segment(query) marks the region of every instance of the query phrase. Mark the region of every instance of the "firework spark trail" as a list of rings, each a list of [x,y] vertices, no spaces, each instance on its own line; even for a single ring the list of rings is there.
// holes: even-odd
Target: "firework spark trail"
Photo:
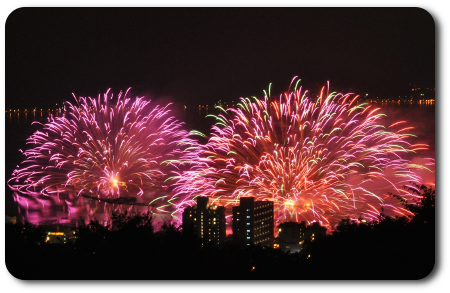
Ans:
[[[127,197],[145,197],[145,201],[154,203],[158,199],[169,199],[170,179],[198,159],[198,143],[190,137],[188,132],[182,129],[182,124],[173,117],[169,116],[170,112],[167,108],[170,104],[164,107],[157,106],[153,107],[142,97],[138,97],[133,101],[126,97],[129,90],[114,97],[108,92],[95,98],[75,97],[76,104],[68,103],[68,114],[63,117],[51,117],[41,131],[37,131],[26,140],[33,147],[23,152],[26,158],[14,172],[7,184],[15,191],[37,198],[41,198],[58,195],[62,192],[73,192],[105,200]],[[172,212],[159,204],[157,209],[162,212]]]
[[[191,199],[196,196],[206,195],[225,205],[237,205],[240,197],[253,196],[260,200],[275,201],[275,223],[291,220],[298,221],[319,221],[330,228],[346,217],[376,220],[381,212],[408,215],[408,211],[392,201],[388,191],[400,192],[404,197],[413,196],[400,187],[411,181],[420,183],[421,177],[415,172],[427,167],[412,164],[402,157],[407,154],[428,147],[424,145],[412,145],[406,141],[411,134],[403,133],[408,129],[402,124],[386,127],[378,123],[384,114],[378,113],[380,109],[364,103],[360,104],[356,95],[336,93],[326,94],[324,86],[315,101],[296,86],[295,90],[280,95],[279,99],[271,98],[266,94],[263,100],[242,98],[237,108],[224,110],[217,117],[208,142],[203,148],[198,164],[179,178],[176,191],[185,200],[178,205],[179,210],[192,203]],[[430,164],[434,166],[434,160],[429,158]],[[390,131],[400,126],[397,132]]]

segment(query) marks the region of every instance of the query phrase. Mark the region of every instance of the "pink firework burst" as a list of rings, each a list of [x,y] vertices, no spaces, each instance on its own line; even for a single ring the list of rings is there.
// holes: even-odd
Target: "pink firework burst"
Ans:
[[[41,130],[36,132],[27,139],[27,144],[33,146],[24,152],[26,158],[14,172],[7,184],[14,190],[36,200],[48,197],[59,197],[61,193],[69,193],[106,202],[139,204],[144,206],[151,205],[161,212],[173,212],[169,207],[174,198],[170,196],[170,181],[197,160],[198,144],[171,114],[167,107],[153,106],[143,97],[127,98],[128,89],[125,93],[120,92],[116,97],[108,92],[95,98],[85,97],[75,98],[75,104],[67,103],[67,113],[61,117],[51,117]],[[159,199],[164,199],[164,203],[154,203]]]

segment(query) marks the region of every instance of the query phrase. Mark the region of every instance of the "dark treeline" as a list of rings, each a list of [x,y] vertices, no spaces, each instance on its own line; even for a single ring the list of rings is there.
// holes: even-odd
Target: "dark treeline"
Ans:
[[[410,220],[403,217],[392,218],[381,214],[379,222],[359,223],[344,219],[332,234],[305,245],[303,250],[299,253],[290,254],[276,249],[257,246],[241,248],[238,244],[228,241],[221,247],[214,247],[201,243],[200,239],[190,231],[183,231],[171,224],[164,224],[160,231],[154,231],[151,214],[113,214],[112,227],[104,227],[94,219],[87,225],[79,226],[76,241],[63,244],[45,244],[45,231],[29,224],[6,224],[6,265],[11,274],[17,278],[32,280],[41,279],[86,280],[90,279],[121,280],[129,279],[150,280],[180,279],[184,280],[221,279],[263,279],[267,280],[286,279],[420,279],[425,277],[433,270],[435,258],[435,225],[434,190],[418,185],[417,193],[424,196],[416,203],[403,203],[404,207],[416,215]]]

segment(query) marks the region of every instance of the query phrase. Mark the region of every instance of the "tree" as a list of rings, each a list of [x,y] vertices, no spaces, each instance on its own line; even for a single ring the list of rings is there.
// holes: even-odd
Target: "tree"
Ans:
[[[420,224],[429,225],[434,227],[435,223],[435,190],[431,188],[427,188],[424,184],[420,185],[413,183],[413,187],[403,187],[419,197],[412,202],[403,201],[404,207],[414,213],[414,217],[412,219],[412,223],[416,224]],[[400,196],[394,195],[395,197],[400,198]]]
[[[332,235],[328,235],[325,240],[312,243],[312,247],[304,253],[310,255],[307,265],[310,278],[335,279],[420,279],[429,275],[433,270],[435,259],[435,191],[423,185],[412,184],[404,188],[417,195],[415,200],[409,202],[403,197],[391,194],[402,202],[403,206],[413,214],[411,217],[392,217],[382,214],[377,221],[366,223],[343,219]]]

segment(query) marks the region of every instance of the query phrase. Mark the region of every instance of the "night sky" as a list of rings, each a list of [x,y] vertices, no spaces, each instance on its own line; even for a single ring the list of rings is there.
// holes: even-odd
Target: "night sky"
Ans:
[[[5,108],[54,108],[56,103],[72,99],[72,92],[79,96],[94,96],[111,88],[115,93],[132,86],[132,95],[144,95],[153,99],[163,97],[177,103],[194,104],[211,104],[220,99],[229,101],[252,95],[261,96],[271,81],[273,95],[285,91],[294,76],[298,76],[309,90],[317,90],[329,80],[333,90],[391,96],[404,93],[410,88],[409,84],[435,87],[435,25],[430,13],[418,8],[114,8],[22,8],[11,13],[6,23],[6,97]]]

